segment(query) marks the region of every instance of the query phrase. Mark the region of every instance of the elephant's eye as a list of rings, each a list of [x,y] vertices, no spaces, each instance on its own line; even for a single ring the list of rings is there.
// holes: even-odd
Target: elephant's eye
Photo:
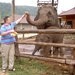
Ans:
[[[51,12],[49,10],[48,14],[51,15]]]

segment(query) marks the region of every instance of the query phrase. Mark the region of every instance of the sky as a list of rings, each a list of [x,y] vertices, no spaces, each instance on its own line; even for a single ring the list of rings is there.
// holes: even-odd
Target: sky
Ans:
[[[59,1],[58,8],[58,14],[62,12],[63,11],[69,10],[70,9],[74,7],[75,7],[75,0],[57,0]],[[26,5],[33,6],[37,6],[37,0],[15,0],[15,5]],[[0,2],[12,3],[11,2],[12,0],[0,0]],[[48,0],[39,0],[42,1],[50,1]]]

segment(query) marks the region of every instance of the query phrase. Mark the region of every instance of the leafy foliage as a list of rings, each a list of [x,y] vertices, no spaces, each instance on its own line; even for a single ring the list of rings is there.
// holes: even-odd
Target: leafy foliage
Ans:
[[[22,15],[27,11],[30,12],[31,15],[34,16],[36,15],[38,7],[37,9],[37,7],[29,6],[15,6],[15,14]],[[2,19],[6,16],[8,15],[11,16],[11,4],[9,3],[0,3],[0,9],[1,19]]]

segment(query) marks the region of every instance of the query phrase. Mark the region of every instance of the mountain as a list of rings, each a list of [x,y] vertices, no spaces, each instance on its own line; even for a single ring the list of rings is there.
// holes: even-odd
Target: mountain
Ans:
[[[36,15],[38,7],[37,9],[37,7],[29,6],[15,6],[15,14],[22,15],[27,11],[30,12],[31,15],[34,16]],[[9,3],[0,3],[0,9],[1,21],[5,16],[9,15],[7,16],[11,16],[11,4]]]

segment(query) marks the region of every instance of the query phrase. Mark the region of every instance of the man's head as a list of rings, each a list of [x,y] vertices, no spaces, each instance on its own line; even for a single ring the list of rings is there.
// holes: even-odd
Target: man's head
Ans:
[[[11,22],[11,20],[9,16],[6,16],[4,19],[4,21],[5,23],[10,24]]]

